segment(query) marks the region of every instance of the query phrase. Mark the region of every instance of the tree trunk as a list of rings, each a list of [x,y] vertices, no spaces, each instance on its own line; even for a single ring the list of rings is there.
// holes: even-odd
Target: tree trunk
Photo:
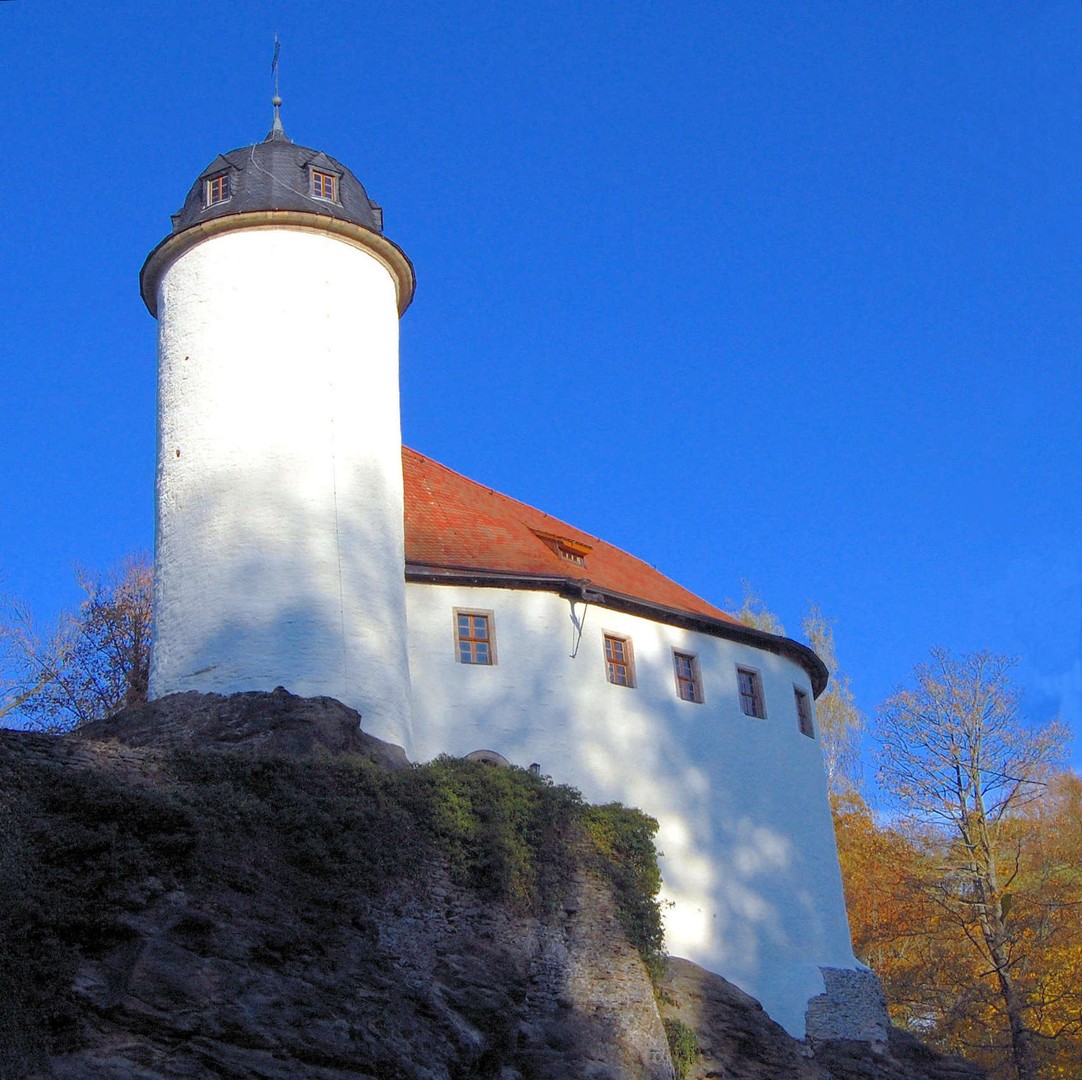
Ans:
[[[990,956],[998,979],[1010,1030],[1012,1060],[1018,1080],[1035,1080],[1036,1069],[1031,1041],[1031,1034],[1024,1021],[1022,996],[1010,973],[1008,959],[1002,947],[1002,937],[996,934],[997,929],[1003,929],[998,919],[994,917],[983,920],[983,929]]]

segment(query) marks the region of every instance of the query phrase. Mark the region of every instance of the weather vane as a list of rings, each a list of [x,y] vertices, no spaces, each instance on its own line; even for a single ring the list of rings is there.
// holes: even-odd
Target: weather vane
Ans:
[[[274,82],[274,95],[272,99],[272,104],[274,108],[274,117],[271,135],[279,134],[284,136],[284,131],[280,118],[280,108],[282,101],[279,95],[279,64],[280,44],[277,32],[274,34],[274,50],[271,68]]]

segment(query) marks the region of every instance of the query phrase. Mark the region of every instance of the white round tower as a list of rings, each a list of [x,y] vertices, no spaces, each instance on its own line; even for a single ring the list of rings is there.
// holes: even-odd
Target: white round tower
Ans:
[[[296,694],[334,696],[361,712],[365,730],[411,749],[404,580],[403,500],[398,372],[398,319],[413,297],[414,271],[402,251],[382,235],[382,212],[351,172],[331,157],[289,141],[277,118],[266,141],[221,155],[201,174],[173,222],[173,232],[149,256],[140,275],[143,300],[159,321],[154,638],[150,697],[191,690],[224,693],[283,686]]]

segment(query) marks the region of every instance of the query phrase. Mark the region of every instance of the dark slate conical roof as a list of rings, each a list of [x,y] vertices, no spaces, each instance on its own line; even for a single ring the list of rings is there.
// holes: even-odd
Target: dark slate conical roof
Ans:
[[[180,211],[172,217],[174,234],[211,219],[254,211],[277,210],[304,211],[351,222],[382,235],[382,210],[368,195],[353,173],[339,162],[322,152],[292,143],[278,122],[263,142],[239,148],[218,156],[200,175],[190,190]],[[311,168],[337,176],[337,201],[316,198],[311,193]],[[230,196],[222,201],[206,206],[207,180],[227,173]]]

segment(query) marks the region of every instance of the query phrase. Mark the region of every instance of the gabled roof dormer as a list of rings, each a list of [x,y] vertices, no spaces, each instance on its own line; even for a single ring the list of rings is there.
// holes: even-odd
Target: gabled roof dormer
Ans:
[[[339,193],[342,170],[340,165],[322,152],[318,152],[305,163],[310,197],[323,202],[340,203]]]

